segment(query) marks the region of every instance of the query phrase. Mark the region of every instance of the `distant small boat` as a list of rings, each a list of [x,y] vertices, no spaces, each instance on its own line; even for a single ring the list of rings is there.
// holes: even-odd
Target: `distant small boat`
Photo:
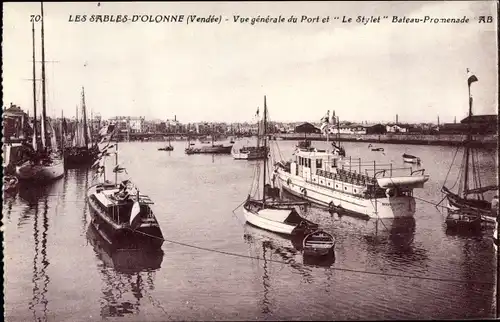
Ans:
[[[172,145],[171,146],[170,135],[168,138],[168,145],[162,148],[158,148],[158,151],[173,151],[174,149]]]
[[[371,151],[384,151],[384,148],[372,148]]]
[[[232,154],[234,159],[239,160],[250,160],[263,159],[267,157],[269,153],[269,148],[264,148],[263,146],[259,147],[252,146],[246,147],[246,146],[241,148],[238,150],[234,150],[233,148]]]
[[[303,241],[303,256],[323,256],[327,255],[332,254],[335,243],[335,238],[330,234],[324,231],[320,230],[316,230],[305,237]]]
[[[174,150],[173,146],[170,145],[162,148],[158,148],[158,151],[172,151]]]
[[[13,176],[4,176],[3,183],[4,187],[4,191],[7,192],[13,191],[17,188],[18,184],[19,181],[18,181],[17,177]]]
[[[406,154],[406,153],[402,155],[404,163],[411,163],[420,164],[421,160],[420,158],[409,154]]]

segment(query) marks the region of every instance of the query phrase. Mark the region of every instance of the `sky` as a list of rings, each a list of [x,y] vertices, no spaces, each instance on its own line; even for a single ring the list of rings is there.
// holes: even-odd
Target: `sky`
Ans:
[[[437,122],[438,115],[442,124],[466,117],[468,106],[466,67],[474,72],[480,81],[473,84],[474,114],[497,114],[498,81],[497,20],[496,5],[493,1],[381,2],[236,2],[102,3],[44,3],[45,40],[48,115],[73,117],[81,101],[81,91],[84,86],[87,108],[106,119],[115,116],[143,116],[147,119],[177,119],[183,123],[204,121],[237,122],[252,121],[258,106],[262,109],[265,94],[271,121],[319,121],[327,110],[334,110],[341,120],[379,122],[399,121],[404,123]],[[40,14],[40,3],[3,3],[3,100],[5,105],[12,102],[33,113],[32,76],[32,31],[30,16]],[[193,23],[111,23],[69,22],[70,16],[97,15],[173,15],[222,16],[221,24]],[[254,17],[260,16],[330,17],[330,23],[301,23],[261,24],[233,23],[233,16]],[[392,16],[406,17],[469,18],[469,24],[392,24]],[[356,18],[363,15],[389,17],[373,24],[341,23],[343,16]],[[40,23],[36,23],[36,57],[40,61]],[[478,23],[477,16],[494,16],[494,23]],[[37,63],[37,80],[40,76],[41,63]],[[41,88],[38,80],[37,95],[39,101]]]

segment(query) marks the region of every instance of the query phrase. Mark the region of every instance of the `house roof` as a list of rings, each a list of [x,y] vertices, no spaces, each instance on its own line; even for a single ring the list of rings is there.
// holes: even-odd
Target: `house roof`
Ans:
[[[20,107],[16,105],[11,103],[10,107],[4,110],[3,112],[4,116],[19,116],[26,115],[26,114]]]
[[[401,128],[409,128],[410,126],[402,124],[388,123],[387,126],[397,126]]]
[[[310,133],[319,131],[321,130],[312,124],[307,122],[304,123],[299,125],[295,127],[295,131],[298,133]]]
[[[472,116],[464,118],[460,123],[468,123],[470,118],[471,123],[497,123],[498,115],[472,115]]]

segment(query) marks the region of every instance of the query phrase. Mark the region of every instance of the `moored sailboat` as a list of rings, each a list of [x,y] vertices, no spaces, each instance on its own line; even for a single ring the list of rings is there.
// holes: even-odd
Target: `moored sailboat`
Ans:
[[[266,158],[268,157],[270,151],[268,147],[260,146],[244,146],[237,149],[233,148],[232,152],[231,152],[234,159],[237,160],[256,160]],[[259,109],[257,109],[256,115],[257,119],[259,115]]]
[[[57,149],[57,145],[52,143],[55,141],[55,134],[52,130],[52,141],[47,130],[50,125],[46,113],[46,92],[45,69],[44,29],[43,2],[41,5],[41,47],[42,63],[41,67],[42,97],[41,140],[41,148],[39,148],[37,137],[36,110],[36,88],[35,65],[35,35],[34,22],[32,26],[33,44],[33,88],[34,110],[35,120],[34,124],[33,145],[33,150],[29,157],[20,164],[16,166],[16,174],[20,179],[27,180],[31,180],[48,181],[60,178],[64,176],[64,161]]]
[[[169,135],[168,137],[168,145],[164,147],[160,148],[158,148],[158,151],[173,151],[174,149],[172,145],[171,144],[171,140]]]
[[[64,152],[65,166],[68,168],[72,168],[87,167],[93,164],[97,158],[99,150],[97,142],[92,142],[92,137],[87,118],[84,88],[82,86],[82,122],[78,122],[78,111],[76,114],[76,121],[73,135],[72,146],[66,147]]]
[[[263,158],[263,165],[262,199],[254,199],[249,195],[243,206],[243,211],[246,221],[251,224],[260,228],[282,234],[291,235],[303,234],[312,229],[317,228],[317,225],[300,216],[296,208],[296,206],[305,204],[301,203],[285,202],[279,198],[279,189],[266,183],[266,178],[267,158]],[[267,110],[266,97],[264,97],[264,112],[262,132],[263,147],[267,150],[267,139],[266,135],[267,119]]]
[[[492,205],[485,197],[485,193],[492,191],[498,191],[498,185],[489,185],[483,186],[478,163],[479,160],[477,151],[473,148],[474,144],[471,128],[473,98],[471,94],[471,87],[472,83],[477,82],[478,78],[467,69],[468,78],[469,108],[468,114],[469,130],[464,145],[463,161],[460,170],[459,185],[457,193],[450,190],[451,188],[446,187],[446,181],[441,189],[447,199],[449,214],[446,223],[456,225],[461,224],[463,225],[471,223],[475,224],[479,221],[495,222],[497,218],[497,214]]]

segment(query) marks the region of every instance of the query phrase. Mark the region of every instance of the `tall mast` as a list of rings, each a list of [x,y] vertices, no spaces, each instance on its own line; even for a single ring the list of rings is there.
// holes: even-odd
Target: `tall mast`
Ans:
[[[82,87],[82,111],[84,134],[84,139],[85,147],[88,147],[88,133],[86,117],[86,109],[85,100],[84,87]]]
[[[45,149],[48,142],[46,126],[46,93],[45,70],[45,60],[44,37],[44,19],[43,2],[41,2],[41,45],[42,67],[41,71],[42,85],[42,121],[41,119],[42,125],[42,132],[43,130],[42,136],[43,140],[42,142],[44,146],[42,147]]]
[[[263,118],[264,116],[263,129],[263,137],[264,147],[264,151],[266,151],[266,156],[264,159],[263,179],[263,203],[265,203],[265,190],[266,178],[267,158],[267,142],[266,138],[267,122],[267,111],[266,96],[264,96],[264,113]]]
[[[33,111],[34,109],[33,118],[33,125],[34,129],[33,136],[34,136],[33,143],[33,148],[38,151],[37,130],[37,118],[36,87],[36,74],[35,53],[35,31],[34,22],[32,22],[32,31],[33,53],[33,64],[32,62],[33,68],[32,66],[33,72]]]
[[[62,154],[64,157],[64,141],[65,141],[63,125],[64,125],[64,117],[62,109],[61,112],[61,126],[60,130],[61,140],[61,148]]]
[[[464,184],[464,188],[463,193],[464,197],[465,197],[469,189],[468,183],[469,179],[469,166],[470,148],[470,144],[472,137],[471,131],[471,127],[472,107],[473,99],[471,95],[471,86],[472,82],[477,81],[477,79],[474,75],[470,75],[469,69],[467,69],[468,94],[469,100],[468,126],[468,130],[467,139],[465,143],[465,163]]]

